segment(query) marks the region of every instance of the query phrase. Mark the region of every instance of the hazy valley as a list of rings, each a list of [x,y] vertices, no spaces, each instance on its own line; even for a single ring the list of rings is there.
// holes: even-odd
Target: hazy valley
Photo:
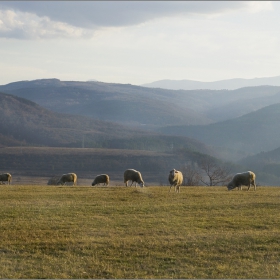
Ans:
[[[66,172],[70,169],[79,169],[82,175],[97,172],[106,172],[106,168],[121,173],[124,168],[137,168],[143,170],[151,180],[160,182],[161,174],[176,166],[178,169],[187,164],[196,162],[198,157],[210,157],[231,166],[232,172],[245,169],[256,169],[260,174],[260,182],[264,184],[277,184],[280,159],[273,159],[273,172],[267,167],[268,163],[255,165],[249,160],[256,154],[269,152],[280,147],[279,139],[280,97],[280,87],[267,85],[240,88],[233,90],[198,90],[172,90],[122,84],[111,84],[92,81],[88,82],[70,82],[54,79],[23,81],[0,86],[1,114],[1,126],[0,141],[2,155],[6,153],[7,147],[21,147],[21,151],[30,147],[41,147],[34,155],[28,150],[30,160],[20,166],[23,157],[14,150],[13,156],[3,156],[0,162],[0,169],[6,172],[9,165],[19,171],[25,172],[23,166],[31,166],[36,162],[42,163],[29,169],[31,173],[43,173],[47,176],[57,173]],[[54,156],[51,149],[68,148],[67,156]],[[88,156],[83,155],[79,156],[80,149],[88,149]],[[110,159],[110,153],[117,149],[119,155]],[[72,152],[76,161],[76,165],[69,160]],[[97,154],[89,149],[101,149]],[[129,155],[125,155],[124,150],[131,151]],[[42,147],[50,152],[43,153]],[[151,153],[144,157],[144,151]],[[130,159],[124,165],[125,159]],[[275,176],[270,178],[270,172]],[[56,170],[53,166],[59,166]]]

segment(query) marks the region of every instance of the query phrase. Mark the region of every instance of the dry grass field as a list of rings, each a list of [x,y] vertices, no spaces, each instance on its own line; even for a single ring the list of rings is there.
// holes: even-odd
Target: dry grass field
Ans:
[[[169,193],[169,188],[155,186],[144,188],[69,186],[23,185],[2,185],[0,191],[0,241],[0,278],[138,278],[280,278],[280,272],[280,188],[272,187],[260,187],[255,191],[227,191],[225,187],[182,187],[181,194]]]

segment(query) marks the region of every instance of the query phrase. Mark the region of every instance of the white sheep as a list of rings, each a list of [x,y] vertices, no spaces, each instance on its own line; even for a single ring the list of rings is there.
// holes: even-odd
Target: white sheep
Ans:
[[[64,185],[65,185],[66,182],[73,182],[73,186],[76,185],[77,179],[77,175],[74,173],[69,173],[67,174],[63,174],[60,179],[57,183],[59,186],[59,184]]]
[[[108,186],[109,184],[109,176],[106,174],[99,174],[101,175],[97,175],[92,183],[92,186],[99,185],[97,184],[102,184]]]
[[[130,186],[135,182],[135,188],[137,183],[142,187],[144,187],[144,182],[142,178],[142,176],[140,172],[133,169],[127,169],[124,173],[124,182],[128,187],[128,181],[130,181],[132,182]]]
[[[254,187],[254,190],[256,190],[256,185],[255,181],[256,177],[255,173],[251,171],[246,171],[248,172],[241,173],[237,173],[233,178],[228,184],[227,186],[228,190],[232,190],[237,187],[238,187],[238,189],[242,190],[242,185],[247,186],[248,186],[248,189],[246,190],[249,190],[251,186],[251,183]]]
[[[169,193],[174,185],[174,191],[179,193],[180,191],[180,186],[182,185],[183,181],[183,176],[181,172],[175,169],[174,169],[170,171],[169,174],[168,180],[170,184],[170,186]]]
[[[0,180],[2,183],[3,185],[4,181],[7,181],[10,186],[10,183],[12,179],[12,175],[9,173],[5,173],[0,175]]]

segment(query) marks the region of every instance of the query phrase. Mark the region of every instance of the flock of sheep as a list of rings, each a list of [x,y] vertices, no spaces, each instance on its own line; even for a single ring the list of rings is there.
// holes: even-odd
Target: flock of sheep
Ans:
[[[243,173],[237,173],[227,185],[228,190],[233,190],[235,187],[242,191],[242,186],[248,186],[248,191],[250,188],[252,184],[256,191],[256,182],[255,184],[256,175],[252,171],[248,171]],[[132,169],[127,169],[124,173],[124,182],[127,188],[129,180],[131,184],[135,183],[135,188],[137,184],[144,188],[144,182],[141,174],[139,171]],[[169,173],[168,180],[170,184],[169,193],[171,190],[173,186],[175,191],[176,192],[180,193],[180,187],[183,182],[183,173],[175,169],[172,169]],[[63,185],[69,182],[73,182],[73,187],[77,182],[77,175],[74,173],[70,173],[66,174],[63,174],[60,178],[56,183],[58,185]],[[108,186],[109,184],[109,176],[106,174],[100,174],[102,175],[97,175],[92,183],[92,187],[96,185],[101,184]],[[3,185],[5,181],[10,185],[13,176],[9,173],[0,174],[0,181]]]

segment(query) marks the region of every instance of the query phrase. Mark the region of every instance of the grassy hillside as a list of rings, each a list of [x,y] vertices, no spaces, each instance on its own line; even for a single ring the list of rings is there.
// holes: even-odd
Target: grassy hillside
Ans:
[[[102,278],[143,279],[147,278],[162,279],[180,278],[191,279],[277,279],[280,275],[279,252],[279,206],[280,188],[260,187],[255,191],[228,191],[223,187],[195,187],[182,188],[181,194],[169,193],[166,187],[133,188],[117,187],[61,187],[12,185],[1,187],[0,197],[1,205],[0,235],[1,241],[0,277],[19,279],[28,278],[69,279]]]
[[[268,151],[277,148],[279,145],[280,131],[280,103],[271,105],[256,111],[235,119],[208,125],[200,126],[175,126],[162,128],[160,131],[170,135],[178,135],[190,137],[211,145],[218,147],[219,146],[239,151],[243,151],[243,156],[264,151]]]

